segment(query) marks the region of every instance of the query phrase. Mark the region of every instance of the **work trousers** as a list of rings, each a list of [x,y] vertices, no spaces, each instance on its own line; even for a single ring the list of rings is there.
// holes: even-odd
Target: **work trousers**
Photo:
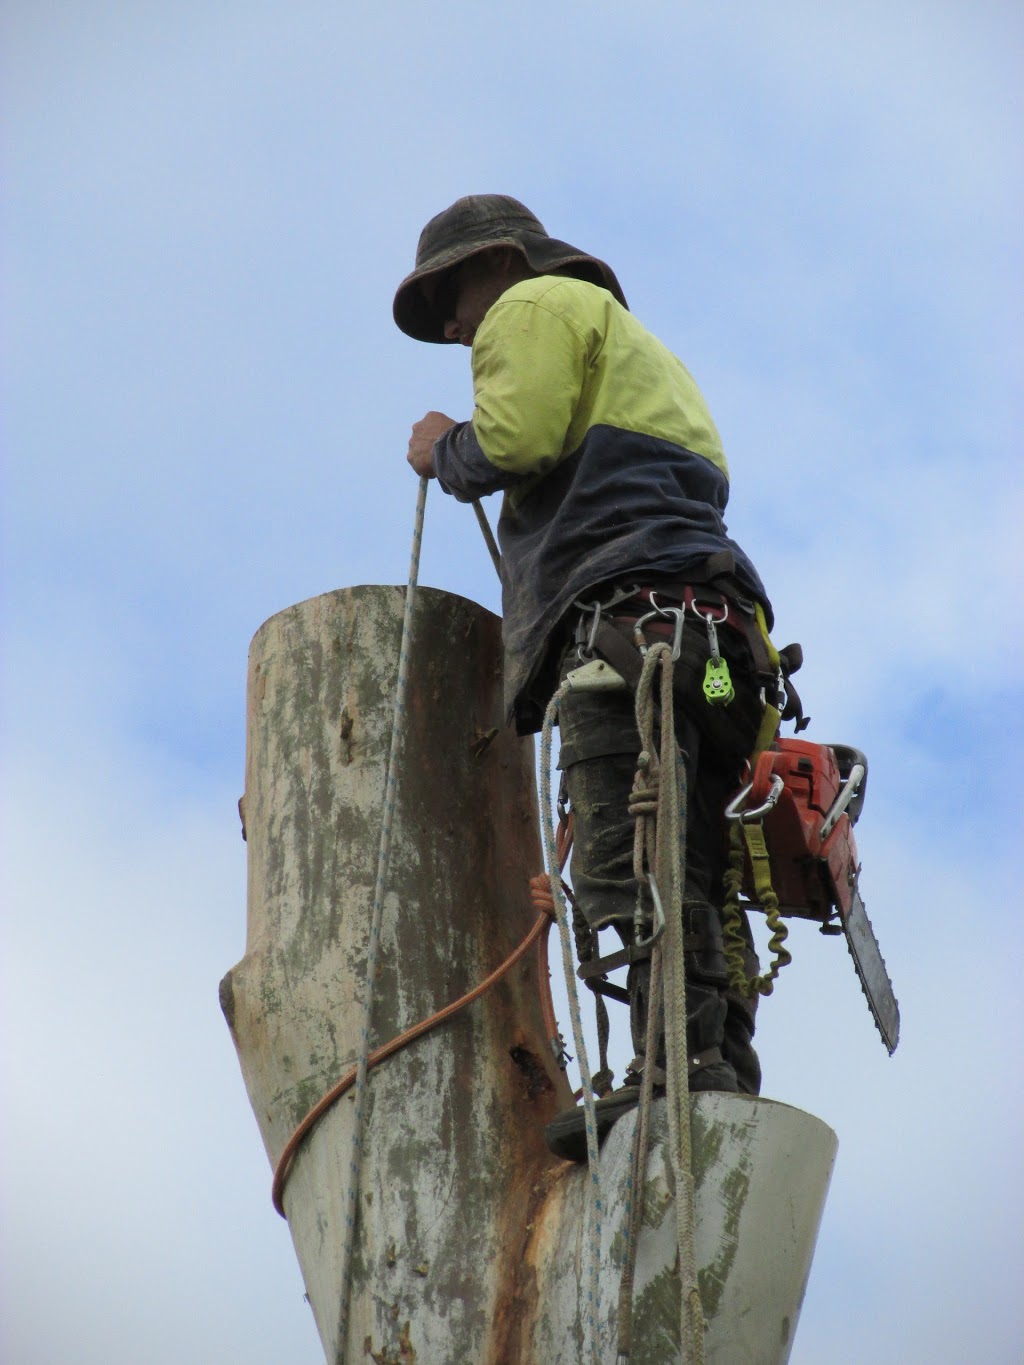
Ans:
[[[685,845],[683,921],[687,991],[687,1043],[690,1057],[710,1053],[715,1058],[691,1074],[690,1087],[760,1093],[760,1067],[752,1043],[756,1002],[728,988],[722,936],[723,875],[727,861],[724,807],[739,786],[764,713],[761,686],[745,636],[732,628],[719,629],[719,649],[728,664],[736,694],[731,703],[711,705],[701,691],[709,650],[705,627],[695,619],[686,622],[674,674],[676,737],[687,778],[687,828],[678,832]],[[568,691],[559,704],[560,760],[575,821],[571,876],[576,902],[592,929],[614,926],[625,944],[632,943],[638,888],[633,872],[634,819],[627,810],[640,747],[632,692]],[[650,963],[631,965],[629,981],[633,1046],[643,1054]],[[742,915],[748,977],[759,970],[746,915]],[[573,646],[563,658],[561,677],[580,663]],[[656,1062],[664,1066],[663,1041]]]

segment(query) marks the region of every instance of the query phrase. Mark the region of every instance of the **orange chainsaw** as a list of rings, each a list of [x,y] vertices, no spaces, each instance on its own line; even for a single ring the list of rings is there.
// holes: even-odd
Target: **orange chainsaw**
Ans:
[[[844,935],[876,1026],[891,1055],[899,1040],[899,1007],[858,888],[860,868],[853,828],[864,804],[868,761],[860,751],[843,745],[828,746],[793,738],[780,738],[755,758],[751,778],[725,810],[727,820],[762,825],[770,865],[771,881],[781,914],[819,921],[822,933]],[[759,901],[750,855],[746,857],[742,890],[752,905]]]

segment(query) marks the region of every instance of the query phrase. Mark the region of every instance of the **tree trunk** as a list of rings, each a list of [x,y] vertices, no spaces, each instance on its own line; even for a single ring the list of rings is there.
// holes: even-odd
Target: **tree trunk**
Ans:
[[[576,1365],[585,1358],[586,1172],[550,1156],[543,1143],[544,1122],[573,1102],[544,1025],[536,951],[532,951],[491,992],[369,1074],[347,1341],[339,1340],[339,1301],[353,1106],[352,1091],[336,1103],[302,1143],[284,1191],[285,1210],[328,1362]],[[221,998],[271,1165],[311,1106],[355,1063],[404,599],[402,588],[367,586],[327,594],[282,611],[259,629],[250,652],[244,822],[250,854],[246,956],[222,981]],[[480,983],[525,936],[536,918],[527,879],[541,869],[532,746],[502,724],[500,622],[475,604],[428,588],[417,594],[393,837],[371,1026],[371,1046],[383,1043]],[[693,1125],[698,1204],[697,1242],[709,1361],[780,1362],[788,1357],[835,1148],[834,1135],[817,1119],[772,1102],[709,1094],[695,1099]],[[679,1286],[674,1264],[674,1202],[658,1111],[637,1273],[634,1362],[679,1360]],[[602,1360],[614,1360],[614,1318],[633,1115],[619,1122],[603,1149]]]

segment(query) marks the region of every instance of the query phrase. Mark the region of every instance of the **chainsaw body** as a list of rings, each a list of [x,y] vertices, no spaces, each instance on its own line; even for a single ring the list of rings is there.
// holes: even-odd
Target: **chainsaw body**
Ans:
[[[844,935],[869,1007],[888,1052],[893,1053],[899,1040],[899,1008],[858,888],[860,866],[852,827],[863,807],[868,765],[862,752],[845,746],[827,746],[793,738],[780,738],[756,757],[751,780],[726,809],[727,820],[760,827],[764,842],[755,841],[761,863],[766,849],[772,889],[778,901],[778,914],[818,921],[822,933]],[[749,830],[741,891],[753,906],[760,904],[749,850],[754,831]]]
[[[818,921],[825,932],[841,932],[835,917],[847,918],[860,864],[852,826],[863,806],[868,764],[862,752],[845,746],[828,746],[794,738],[780,738],[756,759],[743,818],[748,818],[752,810],[768,805],[762,817],[765,837],[771,858],[772,880],[782,914]],[[749,857],[745,867],[744,894],[756,901]]]

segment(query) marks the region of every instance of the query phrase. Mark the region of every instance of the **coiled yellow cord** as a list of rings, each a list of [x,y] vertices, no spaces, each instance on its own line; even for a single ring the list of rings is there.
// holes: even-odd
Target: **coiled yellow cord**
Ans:
[[[789,932],[780,914],[778,899],[771,885],[769,861],[761,821],[745,823],[738,820],[731,826],[729,862],[723,880],[726,894],[723,909],[723,931],[725,955],[730,986],[743,996],[770,995],[781,969],[793,960],[784,944]],[[772,935],[768,945],[772,958],[767,973],[748,978],[744,961],[747,944],[743,935],[739,904],[743,879],[744,857],[744,839],[751,858],[757,896]]]

